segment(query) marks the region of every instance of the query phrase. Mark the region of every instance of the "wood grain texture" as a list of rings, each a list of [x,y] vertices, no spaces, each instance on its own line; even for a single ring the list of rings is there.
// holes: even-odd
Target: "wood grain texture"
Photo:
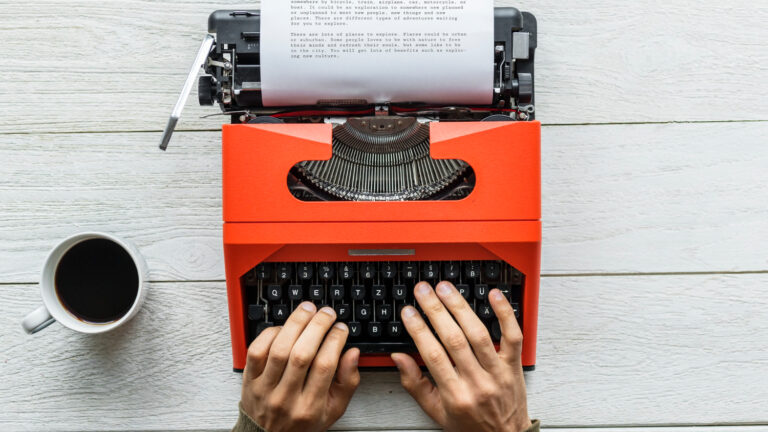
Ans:
[[[644,1],[627,3],[607,0],[564,2],[553,0],[498,0],[497,6],[512,5],[535,13],[539,23],[539,49],[537,55],[537,107],[539,119],[548,124],[768,119],[768,101],[764,96],[764,78],[768,72],[768,53],[763,44],[768,35],[768,8],[765,3],[742,0],[725,2],[684,0],[663,3]],[[89,0],[44,1],[30,3],[2,1],[0,19],[0,56],[14,59],[5,67],[0,95],[5,100],[0,118],[0,132],[162,130],[206,28],[207,16],[215,9],[257,8],[258,2],[179,0],[156,2],[144,0],[97,1]],[[219,112],[217,107],[199,107],[193,95],[179,127],[183,129],[215,129],[225,120],[221,116],[205,120],[198,117]]]
[[[543,270],[544,274],[598,273],[755,271],[768,270],[768,243],[758,240],[768,238],[768,153],[767,148],[768,122],[717,124],[584,126],[543,128],[543,199],[544,229]],[[0,282],[36,282],[46,254],[58,240],[81,230],[104,230],[135,241],[148,261],[152,280],[222,280],[224,267],[221,247],[220,132],[180,133],[168,154],[155,149],[156,133],[0,135],[0,161],[6,161],[0,175]]]
[[[527,374],[530,413],[550,427],[747,423],[768,424],[768,314],[768,275],[731,275],[725,276],[617,277],[545,278],[542,284],[537,371]],[[91,336],[76,334],[56,324],[38,335],[24,336],[19,325],[20,318],[40,302],[37,287],[30,285],[6,285],[0,291],[0,333],[3,384],[0,388],[0,431],[146,430],[224,430],[233,424],[241,377],[231,371],[224,284],[192,283],[152,283],[145,307],[130,324],[110,334]],[[345,417],[336,426],[341,429],[431,429],[435,427],[401,389],[396,373],[367,373]]]

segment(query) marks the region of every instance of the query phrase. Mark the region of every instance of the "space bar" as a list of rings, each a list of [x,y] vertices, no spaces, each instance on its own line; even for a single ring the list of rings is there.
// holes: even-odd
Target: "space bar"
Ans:
[[[404,352],[412,352],[416,351],[415,345],[411,342],[351,342],[346,344],[346,348],[351,348],[355,347],[360,349],[361,353],[381,353]]]

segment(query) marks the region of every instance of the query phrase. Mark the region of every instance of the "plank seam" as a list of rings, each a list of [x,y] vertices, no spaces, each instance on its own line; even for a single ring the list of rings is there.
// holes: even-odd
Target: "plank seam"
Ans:
[[[695,120],[687,121],[683,120],[671,121],[637,122],[571,123],[543,123],[542,127],[546,128],[553,127],[604,126],[631,125],[660,125],[705,124],[749,123],[768,123],[768,119],[747,120],[737,119],[732,120]],[[8,132],[0,132],[0,135],[62,135],[85,134],[127,134],[162,133],[164,130],[159,129],[155,130],[97,130],[75,131],[30,131]],[[210,129],[176,129],[174,133],[185,133],[220,132],[221,128],[214,128]]]

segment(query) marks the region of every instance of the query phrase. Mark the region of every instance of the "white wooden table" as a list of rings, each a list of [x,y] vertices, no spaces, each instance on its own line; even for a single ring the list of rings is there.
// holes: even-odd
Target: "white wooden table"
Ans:
[[[544,239],[537,371],[527,374],[531,414],[559,431],[594,428],[670,431],[695,430],[768,431],[768,25],[768,3],[764,0],[583,1],[521,0],[511,4],[537,14],[540,32],[537,65],[537,110],[543,124],[543,189]],[[0,431],[153,430],[226,430],[234,424],[241,376],[231,371],[221,240],[219,118],[199,119],[217,110],[201,108],[191,101],[168,153],[157,151],[158,138],[206,25],[207,15],[215,9],[249,7],[224,1],[64,0],[25,2],[1,0],[0,5],[0,58],[4,59],[0,83]],[[83,336],[56,325],[35,336],[24,336],[19,324],[23,315],[41,302],[37,284],[45,253],[63,237],[84,230],[105,230],[137,242],[151,269],[151,290],[144,309],[129,325],[107,336]],[[367,373],[346,415],[336,426],[346,430],[419,430],[436,428],[401,389],[394,373]]]

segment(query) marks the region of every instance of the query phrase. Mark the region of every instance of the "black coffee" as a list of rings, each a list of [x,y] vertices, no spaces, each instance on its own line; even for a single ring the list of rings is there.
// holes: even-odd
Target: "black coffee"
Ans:
[[[80,242],[67,251],[58,264],[55,275],[55,286],[57,295],[62,304],[74,315],[84,321],[96,323],[106,323],[116,321],[126,314],[134,303],[138,294],[139,282],[138,270],[130,254],[121,246],[109,240],[103,239],[91,239]]]

